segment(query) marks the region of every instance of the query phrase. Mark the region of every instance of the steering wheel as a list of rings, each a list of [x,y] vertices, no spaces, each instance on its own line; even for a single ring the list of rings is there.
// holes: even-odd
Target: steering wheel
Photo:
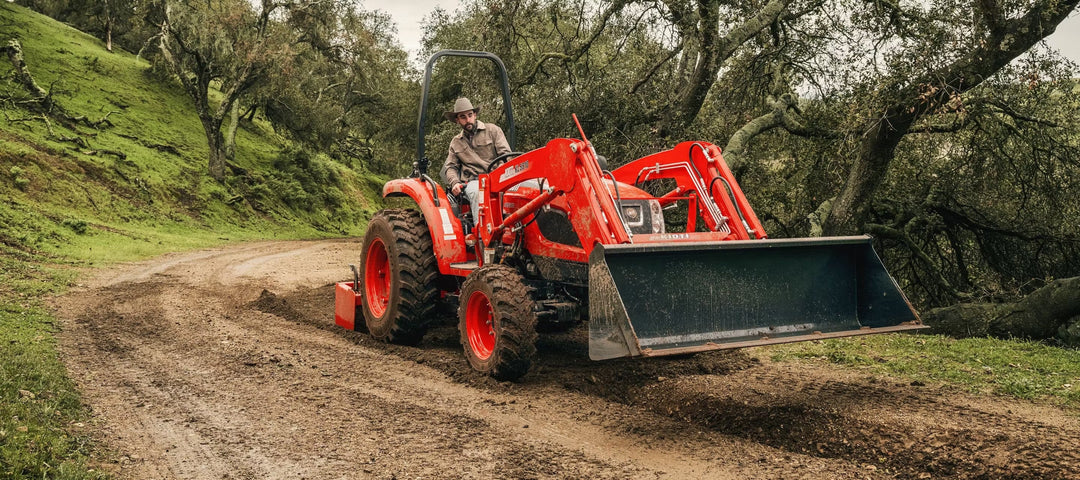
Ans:
[[[488,166],[486,172],[489,173],[499,166],[507,162],[512,157],[520,156],[523,152],[508,152],[495,157],[492,161]]]

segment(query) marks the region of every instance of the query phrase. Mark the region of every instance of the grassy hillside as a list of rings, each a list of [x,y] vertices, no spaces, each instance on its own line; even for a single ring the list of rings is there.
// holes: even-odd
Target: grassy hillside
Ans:
[[[188,98],[177,88],[152,74],[147,63],[126,52],[106,52],[98,40],[6,2],[0,6],[0,40],[18,39],[31,73],[69,113],[98,120],[106,116],[113,126],[65,128],[53,119],[51,127],[9,102],[4,105],[5,121],[0,127],[0,193],[6,205],[0,221],[7,244],[14,243],[50,253],[87,253],[95,245],[121,238],[142,240],[145,245],[131,245],[135,255],[167,250],[152,244],[191,244],[216,239],[242,239],[254,235],[309,236],[357,233],[372,205],[363,200],[379,182],[367,183],[344,165],[296,152],[282,153],[285,143],[263,122],[243,123],[238,133],[236,163],[248,173],[233,177],[223,186],[206,175],[207,147],[203,131]],[[8,96],[26,95],[9,77],[3,86]],[[82,137],[87,146],[61,141],[59,137]],[[0,72],[11,72],[11,64],[0,61]],[[356,185],[369,185],[366,193]]]
[[[256,239],[355,235],[361,233],[383,181],[290,145],[263,122],[243,123],[238,133],[234,174],[222,185],[206,174],[207,144],[191,102],[171,81],[153,73],[148,63],[127,52],[106,52],[101,41],[9,2],[0,2],[0,46],[17,39],[31,75],[71,117],[86,116],[91,122],[108,119],[98,128],[46,118],[22,107],[29,94],[13,77],[12,62],[0,55],[0,256],[0,420],[0,478],[96,478],[87,437],[79,433],[86,418],[76,391],[57,356],[54,336],[56,325],[43,306],[43,297],[61,290],[73,280],[80,268],[142,258],[160,253]]]

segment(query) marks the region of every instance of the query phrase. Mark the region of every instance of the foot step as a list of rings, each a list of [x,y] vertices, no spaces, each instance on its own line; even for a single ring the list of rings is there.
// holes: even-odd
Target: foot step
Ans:
[[[450,266],[451,268],[465,270],[474,270],[478,268],[478,264],[476,260],[472,261],[457,263],[452,263]]]

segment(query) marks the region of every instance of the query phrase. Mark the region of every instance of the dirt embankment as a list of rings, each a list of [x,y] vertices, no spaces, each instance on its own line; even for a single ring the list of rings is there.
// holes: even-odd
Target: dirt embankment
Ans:
[[[107,271],[54,302],[64,322],[61,338],[63,358],[95,414],[94,428],[112,452],[101,463],[124,479],[297,478],[712,478],[913,479],[936,478],[1021,479],[1080,478],[1080,419],[1059,410],[997,398],[983,398],[821,367],[767,362],[753,349],[675,359],[589,362],[583,332],[541,336],[539,367],[519,384],[500,383],[473,373],[464,361],[453,325],[434,329],[417,348],[384,345],[334,326],[332,283],[349,277],[345,263],[357,261],[359,245],[344,241],[264,243],[175,255]]]

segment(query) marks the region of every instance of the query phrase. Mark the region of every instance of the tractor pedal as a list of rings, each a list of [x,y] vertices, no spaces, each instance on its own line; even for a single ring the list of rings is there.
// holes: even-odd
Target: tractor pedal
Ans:
[[[470,261],[458,263],[453,263],[449,266],[454,269],[465,270],[470,270],[468,271],[474,270],[478,268],[478,263],[474,260]]]

